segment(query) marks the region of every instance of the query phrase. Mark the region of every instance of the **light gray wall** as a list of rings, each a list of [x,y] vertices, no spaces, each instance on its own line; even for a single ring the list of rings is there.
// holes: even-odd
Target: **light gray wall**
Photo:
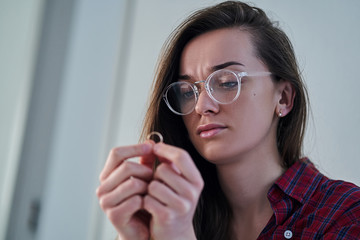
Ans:
[[[5,235],[11,208],[21,154],[29,104],[29,100],[31,96],[32,78],[34,71],[41,25],[41,20],[43,0],[35,0],[31,1],[23,0],[14,1],[8,0],[0,0],[0,239],[5,239]]]
[[[57,13],[54,27],[66,33],[67,37],[61,41],[63,54],[56,53],[56,39],[46,38],[49,45],[40,46],[36,65],[27,77],[33,78],[31,73],[36,71],[43,81],[53,73],[58,85],[57,90],[48,82],[41,84],[38,90],[31,89],[32,108],[42,110],[37,114],[26,106],[22,111],[28,129],[20,131],[16,136],[25,141],[21,153],[28,152],[32,157],[39,156],[46,162],[44,170],[30,174],[23,167],[24,174],[18,175],[17,183],[26,182],[26,176],[41,175],[44,179],[39,194],[41,205],[39,225],[33,239],[113,239],[115,234],[111,225],[99,208],[95,194],[98,176],[110,148],[119,145],[137,143],[141,129],[141,125],[158,55],[165,39],[176,25],[193,10],[220,1],[166,0],[110,0],[106,1],[88,0],[60,1],[49,0],[45,2]],[[265,10],[273,19],[277,20],[292,40],[309,90],[313,115],[306,139],[306,153],[328,176],[348,180],[360,184],[360,177],[357,172],[360,168],[358,139],[360,135],[360,123],[359,99],[356,93],[360,86],[357,68],[360,59],[360,31],[358,27],[360,2],[356,0],[347,0],[346,4],[337,0],[301,1],[275,0],[258,0],[252,2]],[[67,17],[66,29],[62,29],[61,8],[66,5],[72,10]],[[52,103],[55,108],[50,111],[53,116],[46,116],[44,102]],[[16,190],[15,201],[22,194],[28,194],[21,185]],[[62,56],[61,68],[54,67],[60,62],[53,62],[53,55]],[[48,125],[50,135],[33,130]],[[20,87],[18,93],[6,98],[16,102],[20,97]],[[2,131],[12,124],[8,122],[1,122]],[[37,139],[40,143],[47,139],[47,144],[31,145]],[[28,187],[29,194],[39,191],[34,187]],[[19,153],[15,160],[22,162],[25,158]],[[36,46],[26,46],[28,51],[37,51]],[[24,217],[13,211],[13,219]],[[42,20],[45,24],[49,19],[45,12]],[[46,95],[47,89],[51,89],[55,94]],[[16,207],[27,208],[28,202]],[[3,162],[7,165],[11,159],[7,157]],[[53,35],[43,29],[42,34]],[[5,133],[12,136],[15,130]],[[43,35],[37,43],[45,40]],[[10,225],[18,224],[15,219]],[[14,179],[9,185],[15,186]],[[12,66],[19,64],[11,61]],[[29,58],[27,64],[34,60]],[[1,9],[4,3],[0,2]]]
[[[93,0],[49,0],[37,6],[40,21],[36,25],[41,30],[37,32],[30,28],[20,29],[26,33],[38,34],[38,39],[33,46],[24,46],[25,51],[38,51],[24,60],[28,67],[29,97],[25,100],[26,106],[22,111],[25,128],[17,136],[21,144],[17,151],[18,168],[13,170],[16,175],[10,182],[15,187],[14,196],[10,190],[6,192],[11,210],[11,216],[4,216],[3,222],[8,223],[8,229],[1,228],[1,239],[97,239],[97,228],[101,223],[97,220],[98,206],[95,196],[95,189],[98,183],[98,170],[106,153],[104,149],[109,149],[107,144],[110,134],[107,126],[111,123],[111,107],[115,92],[115,86],[123,81],[117,78],[126,33],[122,34],[126,28],[124,23],[130,4],[126,1],[111,0],[104,2]],[[29,6],[23,2],[8,3],[12,8],[11,16],[18,16],[22,13],[21,9]],[[9,38],[21,37],[21,41],[30,36],[18,36],[9,31]],[[11,29],[10,18],[4,18],[6,27]],[[1,204],[0,212],[3,213],[9,206]],[[33,203],[39,203],[40,209],[38,214]],[[19,67],[18,61],[6,67]],[[11,45],[15,53],[20,44]],[[4,84],[9,85],[13,79],[7,78]],[[5,164],[10,164],[13,159],[5,158]],[[0,9],[7,5],[0,1]],[[18,129],[10,129],[17,133]],[[26,22],[28,18],[20,19]],[[29,225],[29,220],[35,221]]]
[[[116,84],[124,80],[116,79],[121,51],[122,38],[122,24],[127,8],[125,1],[117,1],[77,0],[74,6],[68,46],[62,78],[62,84],[59,90],[59,98],[54,127],[54,132],[49,157],[49,166],[47,170],[47,179],[44,189],[42,209],[41,209],[37,239],[43,240],[52,239],[99,239],[94,231],[96,224],[96,217],[93,208],[97,208],[95,194],[95,189],[98,183],[98,171],[99,159],[105,158],[103,150],[107,142],[107,127],[111,112],[110,108]]]

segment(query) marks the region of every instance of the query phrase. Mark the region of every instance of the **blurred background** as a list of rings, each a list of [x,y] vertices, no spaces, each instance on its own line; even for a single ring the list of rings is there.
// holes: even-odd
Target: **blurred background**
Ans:
[[[110,149],[114,146],[137,143],[156,63],[163,43],[174,27],[192,11],[219,2],[207,0],[48,0],[0,0],[0,240],[24,239],[28,240],[67,239],[114,239],[115,233],[111,225],[99,208],[95,192],[98,182],[98,177]],[[360,148],[359,144],[360,128],[359,92],[360,34],[359,21],[360,1],[354,0],[305,0],[299,1],[277,0],[252,0],[255,5],[264,9],[272,19],[278,21],[293,42],[301,68],[309,90],[312,112],[306,138],[305,154],[326,174],[332,178],[345,180],[360,184]]]

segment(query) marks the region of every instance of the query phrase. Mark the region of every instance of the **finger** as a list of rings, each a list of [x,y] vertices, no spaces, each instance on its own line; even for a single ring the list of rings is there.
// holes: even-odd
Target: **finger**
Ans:
[[[173,201],[174,199],[176,194],[168,187],[164,184],[156,180],[153,180],[148,186],[148,194],[164,205],[168,205],[168,202],[170,201],[165,201],[164,196],[164,195],[168,195]]]
[[[179,174],[176,170],[174,170],[172,166],[168,164],[163,163],[158,166],[154,175],[154,179],[160,180],[160,181],[164,183],[176,193],[181,196],[192,201],[197,201],[198,197],[199,197],[200,193],[199,189],[195,187],[189,182],[181,176]]]
[[[152,169],[149,168],[140,164],[133,162],[127,161],[122,164],[112,172],[110,174],[101,184],[97,190],[97,196],[101,196],[103,194],[111,191],[117,187],[120,184],[126,180],[131,177],[138,178],[146,182],[148,182],[152,179],[153,173]]]
[[[139,179],[135,178],[130,178],[122,184],[120,185],[112,191],[101,196],[100,195],[99,201],[100,205],[103,210],[114,207],[120,204],[126,200],[134,195],[143,195],[147,193],[148,188],[148,184],[145,182]]]
[[[139,163],[140,161],[140,164],[147,166],[149,168],[153,169],[154,164],[156,160],[156,156],[152,153],[154,152],[149,152],[151,153],[141,156]],[[155,144],[155,142],[151,140],[147,140],[145,143],[151,144],[153,147]]]
[[[142,143],[144,144],[140,144],[115,148],[110,151],[108,158],[102,171],[99,177],[100,181],[102,181],[108,177],[111,172],[125,160],[131,158],[149,154],[152,150],[152,145],[148,143]]]
[[[145,210],[149,212],[152,216],[153,218],[157,218],[161,212],[167,212],[169,215],[170,213],[170,212],[165,210],[167,209],[165,205],[160,202],[153,197],[149,195],[147,195],[144,197],[144,201],[143,206]]]
[[[157,181],[152,181],[148,188],[148,194],[159,202],[166,206],[167,206],[173,209],[176,209],[178,213],[184,214],[190,211],[191,209],[191,202],[183,198],[170,189],[168,186],[161,182]]]
[[[142,208],[143,202],[142,197],[138,195],[135,195],[130,198],[126,201],[119,205],[113,208],[110,208],[105,211],[109,219],[113,224],[115,226],[119,226],[124,225],[129,222],[131,218],[136,212]]]
[[[201,175],[190,156],[185,150],[169,145],[163,143],[159,143],[154,146],[153,150],[154,154],[158,156],[160,160],[165,159],[170,162],[174,164],[180,171],[183,176],[190,182],[194,184],[199,187],[202,187],[203,183]]]

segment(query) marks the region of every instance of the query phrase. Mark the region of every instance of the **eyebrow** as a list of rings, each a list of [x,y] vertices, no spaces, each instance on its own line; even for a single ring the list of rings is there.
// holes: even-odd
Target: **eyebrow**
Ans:
[[[239,62],[234,61],[230,61],[228,62],[227,62],[217,65],[210,67],[211,71],[215,71],[226,68],[227,67],[234,65],[238,65],[243,66],[245,65]],[[181,80],[190,80],[191,78],[190,76],[185,74],[186,75],[179,75],[178,79]]]
[[[214,71],[219,70],[225,68],[229,66],[236,65],[244,66],[244,64],[234,61],[231,61],[227,62],[211,67],[211,70]]]

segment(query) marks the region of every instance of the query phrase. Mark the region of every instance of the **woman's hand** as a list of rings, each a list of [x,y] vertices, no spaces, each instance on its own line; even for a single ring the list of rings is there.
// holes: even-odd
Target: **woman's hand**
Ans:
[[[161,163],[155,171],[154,178],[148,186],[148,192],[144,199],[144,209],[152,215],[150,226],[151,236],[155,239],[159,240],[164,239],[196,239],[192,222],[197,203],[204,184],[201,176],[189,154],[185,151],[179,148],[161,143],[157,143],[153,149],[154,154],[158,157]]]
[[[116,229],[119,234],[120,239],[140,239],[148,240],[150,235],[149,228],[149,215],[143,211],[144,199],[144,195],[147,194],[148,184],[153,179],[153,172],[151,166],[155,159],[154,155],[152,154],[153,144],[149,143],[116,148],[111,151],[109,155],[103,170],[100,175],[100,185],[97,190],[97,194],[101,207],[108,217]],[[145,165],[124,160],[138,156]]]

